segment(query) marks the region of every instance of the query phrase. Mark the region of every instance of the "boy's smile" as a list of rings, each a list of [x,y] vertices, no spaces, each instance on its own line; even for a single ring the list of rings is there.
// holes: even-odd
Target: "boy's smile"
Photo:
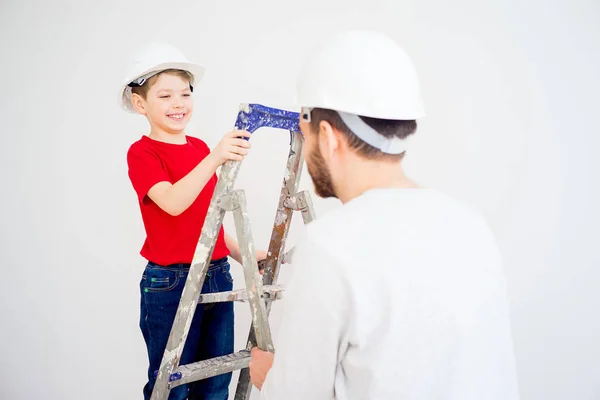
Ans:
[[[182,113],[176,113],[171,114],[168,114],[167,116],[172,119],[176,121],[180,121],[188,114]]]

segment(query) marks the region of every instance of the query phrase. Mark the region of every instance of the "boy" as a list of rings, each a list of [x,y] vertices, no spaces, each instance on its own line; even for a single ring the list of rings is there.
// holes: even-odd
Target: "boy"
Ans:
[[[141,301],[140,326],[147,348],[149,360],[148,379],[143,391],[145,399],[150,399],[155,380],[154,374],[159,368],[194,252],[217,180],[216,169],[228,160],[240,161],[248,154],[250,133],[243,131],[233,131],[225,135],[212,152],[201,139],[185,135],[185,128],[192,116],[194,107],[191,95],[195,84],[204,76],[204,66],[190,63],[179,50],[165,43],[153,43],[140,48],[133,57],[129,72],[122,85],[120,94],[122,105],[127,111],[145,115],[150,125],[150,133],[132,144],[127,154],[130,179],[137,196],[147,236],[140,254],[148,261],[140,283]],[[227,302],[197,307],[180,362],[183,365],[233,352],[233,303]],[[232,290],[233,285],[228,256],[241,263],[239,244],[221,229],[201,293],[211,293]],[[231,373],[173,388],[168,399],[227,399]],[[266,258],[266,252],[258,251],[257,260]]]

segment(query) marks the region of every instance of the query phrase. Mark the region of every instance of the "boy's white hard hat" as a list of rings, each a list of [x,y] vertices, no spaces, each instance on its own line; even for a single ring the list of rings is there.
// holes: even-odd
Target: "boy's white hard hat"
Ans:
[[[299,107],[329,109],[341,112],[374,118],[398,120],[413,120],[425,116],[418,77],[412,62],[406,53],[391,39],[382,33],[366,30],[353,30],[339,34],[330,40],[314,54],[304,66],[298,76],[296,90],[296,102]]]
[[[205,71],[205,67],[199,64],[190,62],[186,57],[179,49],[168,43],[164,42],[152,42],[139,47],[132,55],[124,78],[121,83],[119,98],[120,103],[125,110],[134,113],[136,112],[131,103],[131,89],[130,84],[141,79],[146,79],[162,71],[169,69],[177,69],[189,72],[192,76],[191,85],[197,84],[203,78]]]

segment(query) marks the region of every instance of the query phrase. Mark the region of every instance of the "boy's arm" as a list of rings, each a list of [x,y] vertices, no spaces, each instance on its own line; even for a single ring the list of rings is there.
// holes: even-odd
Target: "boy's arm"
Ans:
[[[218,167],[226,161],[231,160],[238,161],[242,160],[247,153],[250,146],[249,142],[240,137],[250,137],[250,133],[243,131],[233,131],[228,133],[208,156],[183,178],[173,184],[167,181],[158,182],[150,188],[147,194],[149,198],[153,201],[164,211],[173,216],[181,215],[195,200],[206,184],[216,171]]]
[[[226,245],[230,252],[230,256],[236,261],[240,264],[242,264],[242,259],[239,244],[233,237],[226,233],[224,234],[225,240]],[[256,257],[257,261],[260,261],[266,259],[268,253],[264,250],[256,250]],[[262,275],[262,270],[261,273]]]
[[[232,237],[229,234],[225,233],[224,236],[226,245],[230,252],[230,256],[236,261],[241,264],[242,264],[241,254],[238,242]]]
[[[195,200],[206,184],[214,174],[219,165],[215,159],[209,155],[184,177],[174,184],[167,181],[159,182],[150,188],[147,195],[154,202],[164,211],[173,216],[177,216],[184,212]]]

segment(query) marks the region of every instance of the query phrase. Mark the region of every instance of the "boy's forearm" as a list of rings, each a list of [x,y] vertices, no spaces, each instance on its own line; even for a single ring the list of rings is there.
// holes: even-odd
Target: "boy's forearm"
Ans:
[[[241,254],[238,242],[231,236],[229,234],[225,233],[225,242],[230,252],[230,256],[236,261],[241,264],[242,263]]]
[[[210,154],[184,177],[172,185],[166,182],[157,185],[148,192],[149,197],[162,209],[171,215],[175,216],[179,215],[189,208],[214,174],[219,165]]]

